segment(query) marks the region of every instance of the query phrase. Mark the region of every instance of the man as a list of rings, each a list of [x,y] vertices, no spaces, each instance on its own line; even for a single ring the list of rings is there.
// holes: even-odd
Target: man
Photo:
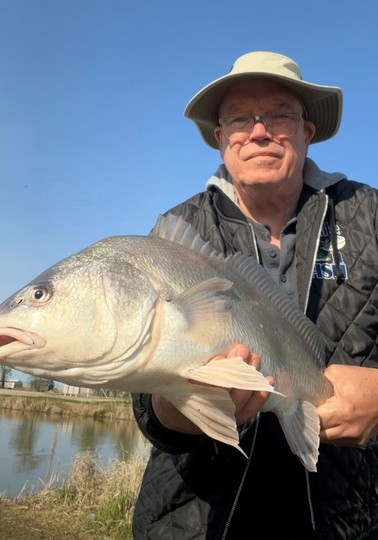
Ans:
[[[325,373],[334,385],[334,395],[318,408],[321,427],[321,444],[317,473],[308,473],[289,449],[275,416],[271,413],[257,413],[268,396],[263,393],[231,390],[242,446],[249,457],[247,461],[238,451],[210,439],[162,397],[139,394],[134,396],[134,412],[140,428],[153,445],[135,512],[134,539],[229,539],[256,538],[350,540],[378,538],[378,371],[378,202],[378,192],[363,184],[349,181],[344,174],[322,172],[306,155],[310,144],[328,139],[337,132],[341,120],[342,94],[340,88],[315,85],[302,80],[298,66],[290,58],[271,52],[253,52],[239,58],[229,73],[208,85],[192,98],[185,112],[196,124],[206,143],[218,149],[224,162],[207,184],[206,190],[171,210],[193,224],[203,238],[224,254],[240,251],[257,259],[318,327],[325,341],[329,361]],[[229,353],[257,366],[260,360],[241,344]]]

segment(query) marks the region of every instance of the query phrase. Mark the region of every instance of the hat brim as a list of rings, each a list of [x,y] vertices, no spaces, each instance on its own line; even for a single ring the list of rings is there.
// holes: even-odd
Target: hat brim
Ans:
[[[296,96],[304,105],[307,115],[307,119],[314,123],[316,131],[311,143],[315,143],[326,140],[335,135],[339,128],[342,114],[342,89],[335,87],[317,85],[300,80],[296,81],[288,77],[262,72],[254,72],[253,74],[249,73],[229,74],[218,79],[206,86],[193,97],[187,105],[184,112],[185,116],[195,122],[205,142],[215,149],[220,149],[213,133],[215,128],[219,123],[219,109],[221,101],[226,91],[239,82],[255,79],[267,79],[278,83],[284,86]]]

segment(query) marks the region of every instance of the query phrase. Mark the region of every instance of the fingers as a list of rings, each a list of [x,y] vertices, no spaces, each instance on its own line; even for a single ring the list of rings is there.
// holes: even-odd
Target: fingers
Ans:
[[[261,358],[258,354],[252,353],[247,345],[242,344],[238,344],[231,348],[225,357],[230,358],[240,357],[247,363],[254,366],[255,368],[259,370],[261,365]],[[215,358],[222,358],[222,356],[216,356]]]
[[[325,374],[333,384],[335,394],[317,408],[321,427],[320,438],[322,442],[339,446],[364,446],[378,431],[378,403],[377,399],[378,371],[373,368],[337,364],[333,364],[325,369]]]
[[[236,406],[235,416],[237,424],[240,425],[248,421],[252,418],[255,417],[270,396],[270,392],[262,391],[248,391],[236,389],[231,389],[230,395]],[[273,386],[274,384],[274,379],[268,375],[267,380]]]
[[[256,415],[269,397],[270,392],[256,391],[249,391],[233,388],[230,392],[230,396],[234,403],[236,408],[235,412],[235,416],[237,424],[240,425],[248,421]],[[248,346],[243,344],[237,344],[229,350],[226,357],[229,358],[241,357],[245,362],[259,370],[261,366],[261,359],[259,355],[251,352]],[[267,377],[267,379],[271,385],[274,385],[274,381],[272,377]],[[218,359],[222,357],[214,357]]]
[[[197,434],[201,433],[201,430],[185,416],[173,405],[163,397],[154,393],[152,396],[152,405],[154,412],[160,423],[168,429],[188,434]]]
[[[352,404],[344,401],[339,397],[333,396],[322,405],[318,407],[318,413],[321,427],[320,434],[320,439],[323,443],[341,446],[363,446],[367,441],[369,437],[362,427],[362,421],[355,423],[356,412]]]

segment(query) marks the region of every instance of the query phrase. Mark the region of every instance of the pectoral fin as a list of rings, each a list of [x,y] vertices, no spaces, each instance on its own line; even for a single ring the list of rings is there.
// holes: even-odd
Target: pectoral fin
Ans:
[[[235,388],[253,391],[267,391],[273,393],[282,395],[272,387],[262,373],[258,371],[255,367],[250,365],[243,361],[241,357],[227,358],[210,361],[206,364],[198,367],[187,369],[184,374],[190,379],[210,385],[218,386],[226,388]]]
[[[178,308],[185,321],[187,326],[186,331],[199,343],[208,343],[214,340],[219,340],[228,330],[232,321],[229,296],[226,293],[231,289],[233,284],[228,280],[220,278],[211,278],[195,285],[182,293],[173,300],[173,304]]]

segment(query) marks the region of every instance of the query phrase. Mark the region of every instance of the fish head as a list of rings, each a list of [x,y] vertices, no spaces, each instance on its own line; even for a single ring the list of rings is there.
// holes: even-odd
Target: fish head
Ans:
[[[34,375],[72,384],[103,386],[111,379],[123,376],[137,367],[150,338],[150,332],[154,317],[157,295],[146,273],[123,260],[122,265],[108,244],[112,239],[107,239],[58,263],[40,275],[5,301],[0,306],[0,362],[12,368]]]

